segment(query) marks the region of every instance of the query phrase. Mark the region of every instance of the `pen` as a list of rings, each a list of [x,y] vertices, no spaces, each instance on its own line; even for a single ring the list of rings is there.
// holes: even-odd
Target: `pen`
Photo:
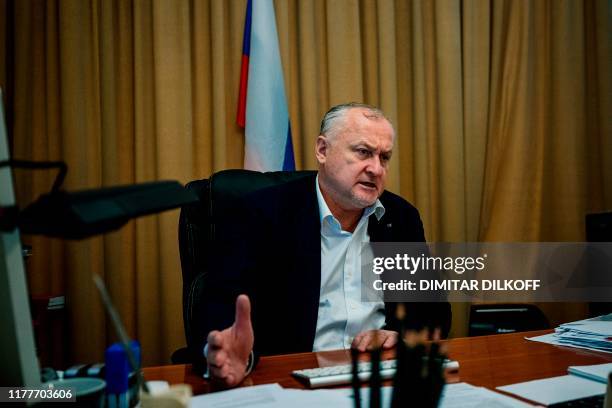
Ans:
[[[380,399],[381,387],[382,381],[380,373],[381,349],[379,342],[377,337],[375,340],[375,347],[371,353],[371,367],[370,390],[370,408],[380,408]]]
[[[360,381],[358,375],[358,361],[359,351],[355,348],[351,348],[352,373],[352,385],[354,396],[354,404],[355,408],[361,408],[360,391]]]

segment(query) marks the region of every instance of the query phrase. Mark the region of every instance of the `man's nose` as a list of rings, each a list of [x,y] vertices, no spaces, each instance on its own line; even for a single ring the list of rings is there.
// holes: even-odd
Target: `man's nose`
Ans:
[[[381,161],[380,157],[376,156],[373,156],[370,161],[366,170],[367,171],[371,174],[375,176],[380,176],[384,174],[385,168],[382,162]]]

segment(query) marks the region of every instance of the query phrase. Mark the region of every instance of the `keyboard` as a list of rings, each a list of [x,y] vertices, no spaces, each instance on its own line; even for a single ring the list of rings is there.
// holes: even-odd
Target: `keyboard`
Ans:
[[[604,395],[596,395],[598,396],[587,397],[569,401],[554,404],[547,406],[550,408],[599,408],[603,407],[604,399]]]
[[[299,370],[292,371],[292,375],[305,382],[311,388],[317,388],[329,386],[350,384],[352,380],[352,368],[351,364]],[[391,379],[395,375],[397,363],[396,359],[380,361],[380,374],[382,379]],[[358,376],[361,381],[366,381],[370,379],[371,375],[371,366],[370,362],[360,362],[358,365]],[[444,363],[444,369],[451,371],[455,371],[459,369],[459,362],[446,359]]]

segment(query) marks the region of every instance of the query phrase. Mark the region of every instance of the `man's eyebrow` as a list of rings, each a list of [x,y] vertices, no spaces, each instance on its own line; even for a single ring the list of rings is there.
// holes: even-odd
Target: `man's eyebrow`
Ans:
[[[356,142],[351,146],[354,147],[364,146],[367,148],[373,151],[377,150],[376,147],[375,147],[367,142],[362,140]],[[384,151],[381,151],[381,153],[386,154],[390,154],[392,153],[392,149]]]
[[[374,146],[363,140],[361,140],[354,142],[351,147],[355,147],[364,146],[371,150],[376,150],[376,148]]]

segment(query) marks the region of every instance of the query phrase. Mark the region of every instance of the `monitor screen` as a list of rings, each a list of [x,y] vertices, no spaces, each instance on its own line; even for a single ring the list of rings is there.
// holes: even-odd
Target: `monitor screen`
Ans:
[[[19,230],[15,229],[9,232],[0,231],[0,321],[2,326],[0,330],[0,386],[21,386],[34,387],[40,384],[40,372],[35,350],[35,345],[28,296]],[[12,172],[9,166],[0,167],[0,207],[9,207],[15,205],[15,195],[13,185]],[[4,113],[2,92],[0,88],[0,161],[8,160],[10,156]]]

